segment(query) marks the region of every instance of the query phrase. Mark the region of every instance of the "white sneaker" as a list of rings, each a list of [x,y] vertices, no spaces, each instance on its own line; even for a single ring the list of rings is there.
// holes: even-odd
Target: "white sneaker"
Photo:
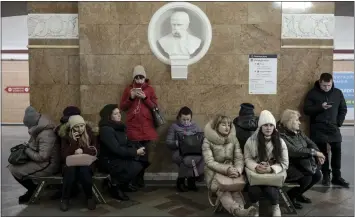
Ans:
[[[255,207],[251,206],[247,209],[244,209],[244,207],[239,205],[240,206],[238,206],[232,210],[233,217],[234,216],[255,216],[255,215],[257,211],[257,209]]]
[[[275,205],[272,205],[272,216],[275,217],[281,217],[281,211],[279,205],[279,204]]]
[[[258,217],[259,215],[259,202],[252,204],[252,206],[250,206],[255,208],[255,212],[254,215],[249,215],[251,216]]]

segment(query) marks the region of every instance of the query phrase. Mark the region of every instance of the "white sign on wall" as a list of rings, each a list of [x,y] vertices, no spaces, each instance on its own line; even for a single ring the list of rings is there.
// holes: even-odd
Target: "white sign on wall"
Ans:
[[[277,55],[272,54],[272,55],[255,54],[251,54],[249,57],[249,94],[277,94]]]

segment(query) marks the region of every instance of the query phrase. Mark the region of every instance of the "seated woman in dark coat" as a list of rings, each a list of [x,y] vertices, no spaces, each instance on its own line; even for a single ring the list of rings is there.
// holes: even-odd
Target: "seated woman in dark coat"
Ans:
[[[280,121],[278,125],[278,129],[281,137],[285,142],[288,148],[289,156],[289,168],[287,171],[287,175],[286,182],[296,182],[301,186],[290,189],[287,193],[295,208],[301,209],[302,205],[298,202],[311,203],[310,199],[303,196],[303,193],[310,189],[310,188],[321,180],[322,176],[319,166],[324,163],[325,157],[319,150],[316,144],[305,135],[300,129],[300,113],[296,111],[287,109],[283,113]]]
[[[96,168],[93,162],[91,165],[83,166],[66,166],[66,160],[68,156],[76,155],[81,154],[86,154],[94,156],[97,156],[99,149],[97,142],[97,138],[92,131],[91,127],[88,126],[84,120],[80,115],[74,115],[69,118],[68,123],[63,126],[59,134],[61,138],[61,154],[63,165],[64,165],[62,171],[63,177],[63,181],[62,198],[60,208],[63,211],[67,211],[69,207],[69,201],[71,194],[73,188],[77,187],[76,183],[78,179],[79,180],[83,188],[87,201],[87,205],[88,209],[92,210],[96,208],[95,201],[92,196],[92,177]]]
[[[99,123],[100,145],[100,155],[99,160],[101,169],[104,171],[109,173],[111,177],[110,186],[110,192],[112,197],[119,200],[129,200],[129,197],[123,192],[132,191],[133,189],[129,187],[129,183],[143,170],[143,163],[139,161],[140,157],[145,155],[144,147],[139,148],[137,149],[127,138],[126,131],[126,127],[121,120],[120,111],[117,104],[107,104],[100,112],[101,119]]]

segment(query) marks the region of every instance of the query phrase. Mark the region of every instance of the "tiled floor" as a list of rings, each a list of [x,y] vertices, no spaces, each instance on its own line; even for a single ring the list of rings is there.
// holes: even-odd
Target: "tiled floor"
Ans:
[[[13,145],[23,141],[27,139],[26,130],[21,127],[3,127],[2,136],[2,205],[2,216],[222,216],[231,216],[226,213],[213,214],[207,198],[207,190],[202,186],[199,192],[176,193],[173,187],[149,186],[142,191],[129,194],[131,201],[125,202],[117,201],[112,199],[106,194],[107,204],[98,206],[96,210],[92,211],[87,210],[84,203],[80,197],[72,201],[72,205],[69,211],[64,213],[59,210],[59,201],[51,201],[48,197],[53,191],[48,190],[45,195],[42,196],[39,204],[31,205],[18,205],[17,198],[26,191],[12,178],[6,167],[9,148]],[[314,202],[310,205],[305,203],[303,210],[297,210],[299,216],[354,216],[354,207],[353,188],[345,189],[335,187],[327,188],[318,185],[305,193]],[[343,155],[343,176],[353,184],[354,171],[353,136],[349,131],[344,132]]]

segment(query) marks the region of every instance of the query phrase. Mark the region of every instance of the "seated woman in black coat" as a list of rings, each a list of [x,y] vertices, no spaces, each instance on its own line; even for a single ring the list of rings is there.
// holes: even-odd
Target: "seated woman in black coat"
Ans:
[[[110,193],[113,198],[120,200],[129,200],[129,197],[123,192],[134,191],[134,189],[130,188],[129,184],[138,174],[143,168],[143,163],[139,161],[140,157],[145,155],[144,147],[136,149],[132,143],[130,143],[126,134],[126,127],[122,121],[121,123],[121,114],[117,104],[107,104],[100,112],[101,119],[99,123],[100,145],[100,158],[99,156],[100,169],[110,174],[111,180],[109,185],[110,189]]]
[[[303,193],[310,189],[310,188],[321,180],[322,176],[320,169],[320,165],[324,163],[325,157],[319,150],[316,144],[305,135],[300,129],[300,113],[296,111],[287,109],[283,112],[278,128],[281,137],[285,142],[288,148],[289,156],[289,168],[287,171],[287,175],[286,182],[296,182],[301,186],[290,189],[287,193],[295,208],[300,209],[303,207],[299,202],[306,203],[311,203],[310,199],[303,196]]]

